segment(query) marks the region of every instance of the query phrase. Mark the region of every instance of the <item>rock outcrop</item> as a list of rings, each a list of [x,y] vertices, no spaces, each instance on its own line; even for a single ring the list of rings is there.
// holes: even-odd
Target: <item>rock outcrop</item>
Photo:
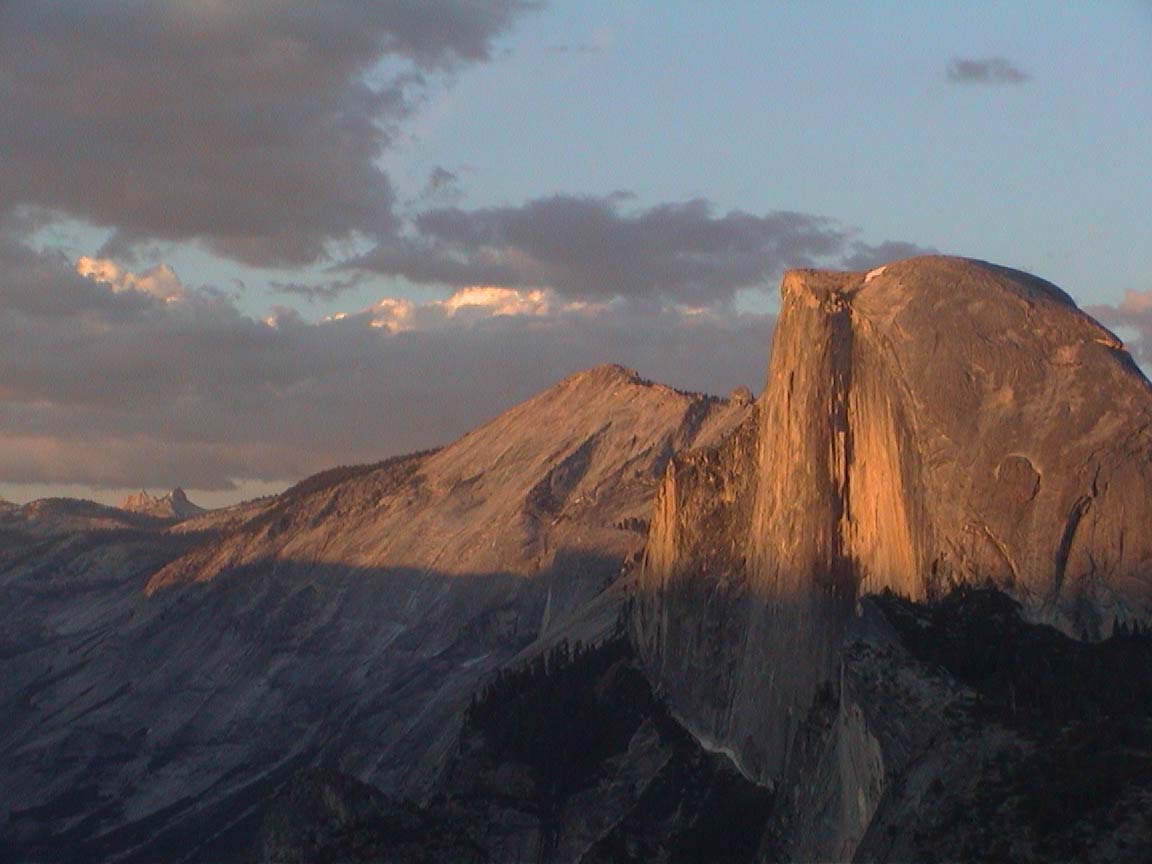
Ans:
[[[1152,390],[1116,337],[1081,312],[1063,291],[1031,275],[975,261],[928,256],[897,262],[867,273],[789,272],[783,279],[781,312],[757,429],[745,428],[712,453],[691,454],[670,464],[658,501],[640,580],[635,632],[648,668],[679,717],[702,738],[731,748],[748,775],[769,783],[785,775],[798,730],[821,689],[838,686],[843,631],[861,594],[889,589],[914,600],[934,599],[955,585],[991,583],[1020,601],[1025,615],[1086,639],[1106,635],[1115,620],[1147,620],[1152,606]]]
[[[302,772],[277,795],[262,823],[257,844],[237,845],[232,856],[225,850],[222,859],[256,861],[262,864],[353,864],[357,862],[388,862],[392,864],[489,864],[493,860],[448,819],[408,802],[395,800],[350,776],[331,771],[313,770]]]
[[[136,494],[127,496],[119,505],[120,509],[160,518],[181,520],[188,519],[206,512],[205,509],[191,502],[182,488],[178,487],[163,496],[153,496],[143,490]]]
[[[526,861],[566,864],[631,861],[749,864],[768,861],[1093,861],[1132,864],[1144,861],[1152,820],[1152,635],[1125,629],[1099,644],[1074,640],[1048,626],[1025,623],[1016,602],[994,589],[958,589],[932,604],[905,601],[890,593],[864,598],[844,637],[842,679],[837,688],[820,692],[801,728],[796,755],[776,792],[746,780],[721,748],[706,749],[677,723],[653,692],[629,644],[618,632],[591,648],[562,643],[502,671],[474,698],[435,792],[422,806],[394,800],[345,776],[308,771],[286,788],[265,820],[260,844],[266,861]]]

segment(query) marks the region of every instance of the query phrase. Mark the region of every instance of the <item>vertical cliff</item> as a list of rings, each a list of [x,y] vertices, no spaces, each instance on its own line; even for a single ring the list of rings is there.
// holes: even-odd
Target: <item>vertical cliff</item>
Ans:
[[[822,693],[838,694],[841,639],[859,595],[889,588],[912,599],[932,599],[954,585],[993,583],[1019,600],[1028,616],[1085,639],[1106,635],[1114,619],[1148,619],[1152,601],[1152,389],[1115,337],[1078,310],[1065,293],[1036,277],[977,261],[929,256],[897,262],[867,273],[790,272],[783,278],[781,311],[756,427],[745,425],[719,449],[679,458],[670,465],[658,499],[640,580],[634,631],[649,670],[676,712],[702,739],[731,750],[746,773],[765,782],[785,776],[796,736]]]

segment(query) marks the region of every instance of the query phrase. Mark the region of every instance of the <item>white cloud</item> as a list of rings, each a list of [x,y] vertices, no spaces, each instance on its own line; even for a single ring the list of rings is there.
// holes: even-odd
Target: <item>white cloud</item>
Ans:
[[[130,291],[148,295],[169,303],[184,299],[186,293],[183,285],[173,270],[166,264],[159,264],[138,275],[123,269],[111,259],[82,256],[76,262],[75,269],[78,274],[95,282],[106,285],[115,293]]]
[[[721,393],[762,382],[772,326],[771,317],[706,306],[690,307],[622,299],[580,302],[543,287],[510,288],[476,284],[431,302],[389,297],[367,308],[314,323],[290,308],[272,308],[266,318],[246,316],[224,295],[186,286],[181,302],[168,302],[180,281],[163,265],[138,274],[96,257],[81,266],[60,255],[0,241],[0,333],[0,484],[79,484],[110,489],[143,488],[248,489],[253,482],[291,481],[334,465],[370,461],[447,442],[573,372],[611,361],[677,387]]]
[[[394,333],[410,331],[430,331],[462,326],[492,318],[528,318],[545,319],[559,314],[602,310],[605,304],[591,304],[580,302],[567,302],[550,289],[519,289],[494,286],[471,286],[455,291],[446,299],[420,303],[402,298],[384,298],[358,313],[338,313],[328,318],[333,321],[366,316],[373,327]]]

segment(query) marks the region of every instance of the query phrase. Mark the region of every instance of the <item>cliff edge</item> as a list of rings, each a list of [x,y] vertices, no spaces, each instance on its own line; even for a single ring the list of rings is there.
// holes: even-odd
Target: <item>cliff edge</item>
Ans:
[[[795,737],[819,692],[839,687],[840,645],[860,595],[888,589],[914,600],[936,599],[955,586],[992,584],[1018,600],[1029,619],[1053,624],[1074,637],[1096,639],[1108,634],[1115,621],[1148,620],[1152,608],[1152,389],[1115,336],[1083,313],[1063,291],[1031,275],[979,261],[933,256],[896,262],[866,273],[789,271],[781,284],[782,307],[755,427],[745,426],[714,451],[680,456],[669,465],[657,502],[638,588],[635,634],[647,667],[673,709],[702,739],[731,750],[745,774],[772,783],[785,774]]]

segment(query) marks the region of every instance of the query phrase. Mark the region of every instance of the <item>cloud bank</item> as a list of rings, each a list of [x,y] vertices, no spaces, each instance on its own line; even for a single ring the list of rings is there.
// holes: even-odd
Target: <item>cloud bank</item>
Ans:
[[[397,298],[318,323],[308,323],[292,310],[282,310],[263,321],[245,316],[221,293],[184,285],[165,267],[140,276],[95,259],[78,268],[64,257],[5,241],[0,244],[0,370],[0,476],[13,483],[79,483],[101,487],[226,489],[249,480],[293,480],[335,464],[367,461],[448,441],[570,373],[604,362],[618,362],[676,386],[722,392],[739,385],[760,387],[773,323],[771,316],[641,304],[620,298],[592,303],[577,302],[552,290],[473,286],[442,300],[420,304]]]
[[[6,482],[227,489],[238,483],[293,480],[335,464],[366,461],[446,442],[572,372],[610,361],[681,388],[723,393],[737,386],[759,387],[764,374],[773,316],[739,312],[740,292],[771,289],[788,266],[843,266],[860,269],[928,250],[903,242],[864,243],[853,228],[806,212],[719,210],[704,198],[642,206],[627,192],[601,196],[558,194],[500,206],[463,208],[459,175],[436,166],[415,198],[400,206],[378,161],[431,88],[492,55],[500,37],[537,4],[515,0],[400,0],[384,3],[316,3],[311,0],[182,3],[50,2],[0,4],[0,479]],[[444,290],[441,299],[419,302],[397,295],[314,323],[286,304],[261,319],[243,313],[229,294],[185,281],[145,250],[168,243],[201,245],[219,257],[290,270],[268,286],[286,302],[330,302],[393,277]],[[34,230],[63,218],[112,229],[110,241],[76,260],[30,245]],[[323,261],[329,272],[318,285],[302,268]],[[348,261],[346,249],[370,250]]]
[[[402,0],[385,3],[316,3],[311,0],[258,0],[242,3],[126,3],[113,0],[75,2],[4,3],[0,9],[0,213],[22,207],[40,208],[115,229],[116,235],[104,253],[123,255],[142,240],[199,241],[220,255],[254,264],[298,264],[322,258],[328,243],[358,235],[381,237],[396,227],[392,186],[375,163],[431,79],[488,57],[494,43],[532,4],[511,0]]]
[[[588,300],[617,297],[708,305],[730,302],[741,289],[768,287],[784,269],[832,263],[864,268],[895,249],[905,255],[927,250],[905,243],[870,246],[854,240],[854,232],[831,220],[787,210],[758,215],[736,210],[717,215],[708,201],[698,199],[627,211],[628,196],[621,194],[601,197],[561,195],[531,200],[521,205],[479,209],[437,208],[416,215],[412,232],[390,238],[347,266],[405,278],[416,283],[461,286],[478,282],[509,287],[549,286],[566,297]]]

